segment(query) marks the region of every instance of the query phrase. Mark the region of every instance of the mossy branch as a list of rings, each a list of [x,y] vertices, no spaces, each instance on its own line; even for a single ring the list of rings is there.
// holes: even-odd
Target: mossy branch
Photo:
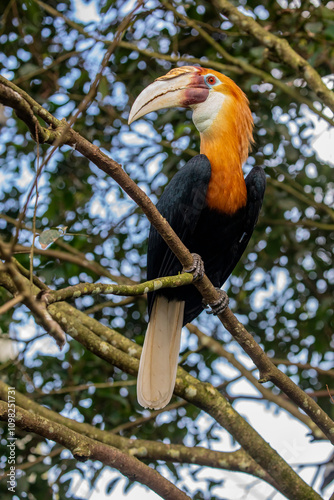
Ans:
[[[49,290],[44,290],[38,295],[38,299],[44,302],[48,305],[57,302],[81,297],[87,295],[109,295],[134,296],[141,295],[161,289],[166,288],[173,288],[188,285],[193,282],[193,275],[189,273],[183,273],[178,275],[163,277],[148,281],[135,285],[119,285],[100,283],[83,283],[61,289],[56,291]]]
[[[17,405],[31,414],[37,415],[56,423],[65,426],[69,429],[106,445],[112,446],[139,459],[152,460],[162,460],[171,461],[175,463],[186,463],[212,467],[219,469],[248,473],[265,481],[275,487],[275,483],[267,473],[241,448],[239,450],[231,452],[224,452],[209,450],[203,447],[188,447],[183,445],[169,444],[141,439],[131,439],[117,435],[114,431],[102,430],[95,426],[85,423],[81,423],[61,415],[31,400],[31,398],[16,391],[15,397]],[[8,385],[0,380],[0,400],[6,400],[6,396],[8,392]]]
[[[178,367],[175,389],[174,393],[208,413],[221,425],[230,432],[244,449],[275,481],[279,490],[289,498],[299,500],[305,498],[316,499],[320,498],[288,465],[270,446],[238,413],[222,395],[209,383],[200,382],[182,369]],[[56,303],[49,306],[49,312],[61,325],[66,331],[70,335],[96,355],[110,362],[123,371],[136,376],[139,364],[141,349],[138,345],[114,331],[95,321],[79,311],[74,310],[68,303]]]
[[[75,459],[82,462],[89,460],[98,460],[105,464],[117,469],[132,481],[137,481],[147,486],[159,495],[166,500],[190,500],[190,497],[183,492],[156,471],[129,454],[123,452],[112,446],[107,445],[78,433],[65,426],[50,420],[38,414],[34,414],[15,405],[15,425],[20,428],[28,432],[33,432],[48,439],[52,440],[70,449]],[[8,421],[8,405],[5,401],[0,401],[0,420],[4,421]]]

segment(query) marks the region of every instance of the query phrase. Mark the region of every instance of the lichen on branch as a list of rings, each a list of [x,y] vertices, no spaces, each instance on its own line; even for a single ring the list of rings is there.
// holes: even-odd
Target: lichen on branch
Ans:
[[[65,300],[78,298],[87,295],[109,295],[134,296],[141,295],[161,289],[166,288],[173,288],[188,285],[193,282],[193,275],[189,273],[184,273],[174,276],[162,277],[135,285],[120,285],[100,283],[83,283],[55,291],[49,290],[44,290],[38,295],[38,299],[48,305],[57,302]]]

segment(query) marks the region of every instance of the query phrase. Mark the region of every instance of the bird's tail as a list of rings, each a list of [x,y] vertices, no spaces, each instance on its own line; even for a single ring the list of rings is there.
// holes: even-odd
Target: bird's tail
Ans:
[[[162,296],[157,296],[154,302],[141,356],[140,361],[137,384],[137,398],[140,405],[146,408],[159,409],[167,405],[171,398],[174,390],[180,345],[181,332],[183,323],[184,311],[184,307],[185,303],[181,301],[170,301]]]

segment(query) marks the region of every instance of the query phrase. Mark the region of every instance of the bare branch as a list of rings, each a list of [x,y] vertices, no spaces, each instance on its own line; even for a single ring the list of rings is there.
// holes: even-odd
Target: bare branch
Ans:
[[[278,387],[313,420],[332,443],[334,443],[334,423],[331,419],[309,395],[303,391],[286,375],[278,369],[266,355],[260,346],[255,341],[253,337],[237,319],[233,314],[230,309],[226,309],[219,317],[226,328],[249,356],[260,371],[260,383],[271,381]]]
[[[2,306],[0,308],[0,317],[3,313],[4,314],[13,307],[24,300],[24,295],[22,294],[18,294],[18,295],[7,302]]]

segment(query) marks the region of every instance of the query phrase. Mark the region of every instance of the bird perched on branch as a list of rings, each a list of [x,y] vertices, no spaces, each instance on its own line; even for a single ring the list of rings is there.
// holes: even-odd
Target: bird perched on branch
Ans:
[[[156,206],[194,257],[194,267],[182,271],[194,272],[194,278],[199,279],[205,273],[215,286],[220,288],[228,278],[244,252],[257,221],[265,189],[265,176],[261,167],[254,167],[244,180],[242,166],[247,158],[252,138],[253,121],[247,97],[232,80],[216,71],[194,66],[185,66],[173,69],[144,89],[134,102],[129,117],[129,124],[150,112],[165,108],[176,107],[191,108],[193,112],[193,121],[200,134],[200,154],[191,159],[172,179]],[[170,400],[174,389],[180,344],[182,326],[196,318],[204,308],[201,295],[193,284],[182,287],[166,289],[149,294],[148,303],[150,319],[145,338],[138,375],[137,390],[138,401],[142,406],[156,409],[163,408]],[[148,246],[148,279],[177,274],[183,270],[181,264],[155,229],[151,227]],[[222,293],[220,303],[211,305],[213,313],[218,314],[226,307],[226,294]]]

